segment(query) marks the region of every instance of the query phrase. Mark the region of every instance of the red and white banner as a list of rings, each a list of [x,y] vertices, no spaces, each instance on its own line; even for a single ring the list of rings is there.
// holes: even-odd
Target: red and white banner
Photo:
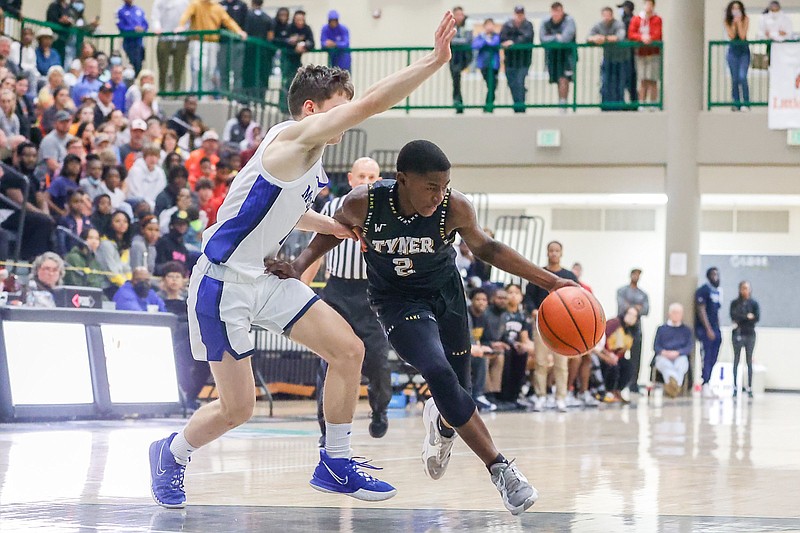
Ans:
[[[769,77],[769,102],[768,125],[769,129],[782,130],[800,128],[800,41],[791,43],[773,43],[771,47]]]

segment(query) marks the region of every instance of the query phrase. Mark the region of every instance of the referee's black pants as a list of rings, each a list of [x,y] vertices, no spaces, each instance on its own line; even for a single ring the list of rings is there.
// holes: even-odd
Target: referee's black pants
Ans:
[[[365,345],[365,356],[362,368],[362,374],[369,379],[368,397],[371,410],[375,413],[385,412],[391,399],[391,374],[388,361],[389,343],[383,330],[368,302],[367,292],[368,282],[364,280],[349,280],[331,276],[321,294],[322,299],[335,310],[342,315]],[[322,359],[317,381],[317,390],[318,420],[323,436],[325,431],[322,402],[324,381],[327,370],[327,363]]]

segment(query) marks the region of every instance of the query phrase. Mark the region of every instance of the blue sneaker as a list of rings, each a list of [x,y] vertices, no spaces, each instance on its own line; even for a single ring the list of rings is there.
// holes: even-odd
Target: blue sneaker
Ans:
[[[179,509],[185,507],[186,498],[183,486],[185,466],[177,463],[170,449],[170,445],[177,433],[173,433],[167,438],[153,442],[149,449],[149,456],[151,472],[151,493],[156,503],[166,508]]]
[[[369,501],[384,501],[396,495],[396,489],[389,484],[373,477],[360,470],[359,468],[382,469],[371,465],[366,461],[356,461],[355,458],[350,459],[342,458],[330,458],[324,449],[320,449],[320,461],[310,481],[312,487],[322,492],[344,494],[360,500]]]

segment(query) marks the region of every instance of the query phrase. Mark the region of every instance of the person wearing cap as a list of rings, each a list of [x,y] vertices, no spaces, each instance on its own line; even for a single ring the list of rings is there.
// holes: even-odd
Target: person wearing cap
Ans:
[[[638,102],[638,85],[635,60],[633,50],[628,50],[628,59],[625,63],[624,68],[624,89],[628,91],[630,103],[634,103]],[[630,24],[634,16],[635,6],[631,0],[626,0],[617,6],[620,10],[620,19],[624,25],[626,38],[629,30]]]
[[[555,46],[545,48],[545,59],[548,69],[550,83],[558,85],[558,103],[561,108],[561,112],[566,112],[569,90],[569,85],[574,76],[575,62],[575,51],[574,47],[556,45],[574,44],[576,40],[576,27],[574,19],[569,15],[565,13],[562,2],[554,2],[551,6],[551,17],[541,23],[540,38],[542,44],[551,44]]]
[[[219,135],[213,130],[208,130],[202,134],[202,144],[200,148],[192,151],[185,165],[189,173],[189,183],[190,189],[194,190],[195,182],[202,176],[201,159],[208,158],[213,166],[217,165],[220,159],[218,154],[219,148]]]
[[[473,59],[473,52],[471,48],[473,41],[472,31],[466,27],[466,16],[462,7],[456,6],[452,11],[456,24],[456,34],[452,40],[451,45],[453,49],[452,56],[450,63],[450,70],[453,86],[453,104],[458,114],[463,113],[463,99],[461,91],[461,80],[462,72],[469,67]]]
[[[160,158],[160,148],[153,144],[149,144],[142,150],[142,156],[133,163],[126,180],[127,186],[127,197],[128,201],[136,200],[148,202],[152,210],[155,205],[156,197],[163,191],[167,184],[165,172],[158,163]]]
[[[340,49],[350,49],[350,43],[349,28],[339,23],[339,12],[331,9],[328,13],[328,24],[322,27],[320,41],[323,47],[329,50],[329,65],[338,67],[349,71],[351,68],[351,56],[350,52],[337,51]]]
[[[525,113],[525,81],[532,62],[532,48],[528,46],[518,49],[508,48],[517,45],[532,45],[534,37],[534,31],[532,23],[526,18],[524,6],[518,4],[514,9],[514,16],[503,25],[500,34],[501,45],[505,51],[504,56],[505,71],[508,84],[512,96],[514,113]]]
[[[625,79],[624,72],[625,66],[629,59],[629,50],[615,44],[626,39],[626,32],[624,24],[620,21],[615,19],[613,10],[609,7],[604,7],[601,11],[601,20],[591,28],[587,41],[599,46],[603,46],[603,61],[601,65],[601,109],[606,110],[621,109],[624,103],[624,83]]]
[[[110,82],[105,82],[100,88],[97,94],[96,103],[94,110],[94,122],[96,127],[99,128],[101,124],[109,120],[111,113],[115,108],[113,101],[114,89]]]
[[[156,275],[160,275],[163,265],[171,261],[176,261],[187,267],[190,255],[184,243],[184,236],[189,228],[189,222],[187,212],[182,210],[174,212],[170,217],[169,231],[160,238],[156,244],[156,260],[155,271]]]
[[[40,75],[44,76],[48,75],[49,69],[53,66],[61,66],[62,62],[62,58],[59,52],[53,48],[53,44],[55,37],[53,30],[47,27],[42,27],[37,30],[35,36],[38,42],[38,46],[35,51],[36,57],[36,67]]]
[[[641,318],[649,314],[649,298],[646,292],[640,289],[638,285],[642,271],[639,267],[631,270],[629,284],[618,289],[617,296],[618,311],[617,316],[623,316],[626,310],[631,307],[635,307],[638,311],[638,315],[636,323],[632,328],[633,340],[633,345],[630,351],[630,357],[632,368],[632,374],[630,386],[630,392],[638,392],[638,382],[642,345],[642,339]]]
[[[184,31],[188,22],[190,31],[214,31],[219,30],[223,27],[238,34],[243,39],[247,39],[247,34],[219,3],[211,0],[192,0],[188,7],[181,17],[174,31],[179,32]],[[190,48],[190,55],[192,75],[191,79],[192,91],[202,90],[209,91],[214,89],[213,77],[216,70],[219,51],[219,38],[217,34],[203,36],[202,47],[202,74],[201,87],[197,87],[197,73],[200,69],[200,53],[201,43],[196,35],[191,37]]]
[[[131,32],[142,33],[147,31],[149,27],[144,11],[137,6],[133,5],[134,0],[124,0],[124,4],[117,12],[117,26],[120,31],[126,33]],[[134,69],[136,76],[140,72],[145,54],[142,37],[124,37],[122,45]]]
[[[74,86],[72,90],[73,100],[76,106],[80,106],[84,97],[92,93],[97,93],[102,85],[102,83],[99,79],[99,66],[96,59],[90,57],[85,60],[83,66],[83,76]]]
[[[641,46],[635,49],[635,55],[637,75],[641,83],[639,94],[641,103],[656,102],[659,97],[658,84],[661,78],[662,58],[660,48],[649,46]],[[663,25],[661,17],[655,13],[655,0],[644,0],[644,9],[640,14],[632,19],[628,32],[628,38],[632,41],[640,42],[644,45],[648,45],[654,42],[662,41],[662,31]]]
[[[44,137],[40,145],[39,151],[40,175],[48,174],[53,178],[63,162],[67,154],[66,143],[72,136],[68,134],[72,121],[72,115],[69,111],[62,109],[56,113],[53,130]]]
[[[245,69],[243,76],[243,84],[246,94],[258,98],[263,95],[264,89],[268,84],[268,79],[272,70],[274,55],[274,48],[248,42],[245,46],[245,64],[252,68]],[[274,38],[274,20],[262,9],[264,0],[252,0],[251,7],[247,14],[243,28],[248,35],[265,41],[272,42]]]
[[[781,10],[781,4],[777,1],[771,1],[768,6],[764,11],[760,21],[758,36],[761,39],[765,39],[779,42],[792,38],[793,34],[792,22],[788,15]]]
[[[181,16],[188,7],[190,0],[154,0],[151,15],[153,32],[160,35],[156,49],[159,75],[159,87],[162,92],[170,90],[178,92],[182,90],[185,73],[186,56],[188,51],[188,42],[185,37],[178,35],[163,36],[161,32],[171,32],[178,24]],[[169,75],[171,71],[171,80]]]
[[[120,159],[127,170],[131,169],[134,163],[143,151],[144,145],[145,132],[147,129],[146,121],[139,119],[131,121],[130,128],[130,141],[120,146]]]

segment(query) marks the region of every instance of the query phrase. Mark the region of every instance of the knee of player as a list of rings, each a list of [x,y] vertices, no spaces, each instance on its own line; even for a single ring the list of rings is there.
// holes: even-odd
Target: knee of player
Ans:
[[[223,404],[222,412],[227,425],[231,428],[239,426],[250,420],[253,414],[255,405],[255,395],[251,398],[244,399],[231,403],[227,402]]]
[[[360,368],[363,362],[365,354],[365,348],[363,342],[353,334],[352,337],[340,345],[332,354],[332,358],[329,364],[333,364],[353,366]]]

